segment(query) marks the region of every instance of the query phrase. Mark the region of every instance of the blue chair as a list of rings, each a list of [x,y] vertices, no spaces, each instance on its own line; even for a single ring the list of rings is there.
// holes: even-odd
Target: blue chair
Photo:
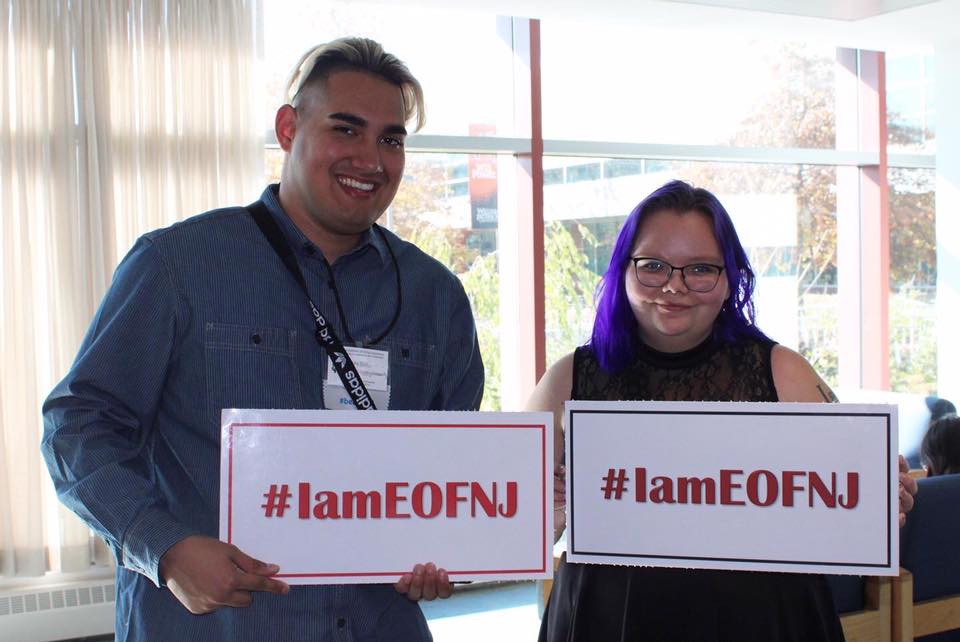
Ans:
[[[904,570],[899,581],[894,584],[894,639],[899,641],[940,634],[924,640],[960,641],[960,474],[918,479],[919,488],[914,506],[900,535],[900,563]]]

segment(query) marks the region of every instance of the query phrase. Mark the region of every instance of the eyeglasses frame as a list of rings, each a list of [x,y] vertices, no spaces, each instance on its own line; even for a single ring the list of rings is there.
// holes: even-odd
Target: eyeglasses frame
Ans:
[[[698,262],[682,266],[674,266],[663,260],[655,257],[639,256],[637,257],[629,257],[634,269],[634,273],[639,283],[647,287],[663,287],[669,283],[674,272],[679,270],[681,274],[681,278],[685,286],[691,291],[701,293],[707,293],[713,291],[716,287],[726,266],[703,262]],[[718,269],[717,278],[712,287],[707,290],[698,290],[691,288],[686,279],[686,269],[695,266],[709,266]],[[641,281],[638,265],[638,261],[649,260],[656,261],[665,265],[670,268],[666,278],[660,285],[647,285]]]

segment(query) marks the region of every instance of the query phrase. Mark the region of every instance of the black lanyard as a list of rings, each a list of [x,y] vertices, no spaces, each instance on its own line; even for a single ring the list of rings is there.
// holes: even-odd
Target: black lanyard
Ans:
[[[262,201],[257,201],[246,208],[277,255],[300,286],[309,304],[316,326],[315,339],[326,351],[344,387],[358,410],[376,410],[375,405],[357,369],[342,343],[310,297],[304,278],[295,257],[277,224]]]
[[[373,224],[372,229],[379,234],[390,255],[395,270],[397,301],[393,317],[384,331],[377,337],[369,341],[364,341],[362,345],[367,346],[372,346],[377,344],[388,335],[398,321],[402,305],[402,294],[399,264],[390,244],[379,225]],[[333,291],[342,327],[349,342],[353,344],[357,343],[350,331],[333,275],[331,266],[324,260],[329,277],[329,283]]]

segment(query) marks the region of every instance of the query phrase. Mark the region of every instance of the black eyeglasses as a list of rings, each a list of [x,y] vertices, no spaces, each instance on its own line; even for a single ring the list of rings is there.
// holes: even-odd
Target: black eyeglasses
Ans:
[[[659,259],[647,257],[631,257],[638,281],[644,286],[653,287],[661,287],[667,284],[675,270],[680,271],[685,285],[691,291],[703,293],[713,291],[725,266],[703,263],[697,263],[684,266],[674,266]]]

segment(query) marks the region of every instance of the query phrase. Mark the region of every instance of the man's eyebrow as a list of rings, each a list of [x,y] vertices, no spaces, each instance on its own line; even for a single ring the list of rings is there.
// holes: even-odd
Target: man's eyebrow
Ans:
[[[328,115],[328,118],[336,120],[340,120],[356,126],[363,127],[368,124],[366,120],[353,114],[340,112],[336,112]]]
[[[328,115],[328,119],[338,120],[359,127],[367,127],[369,124],[367,120],[354,114],[342,112],[336,112]],[[386,134],[400,135],[407,136],[407,131],[403,125],[396,124],[385,127],[383,133]]]

